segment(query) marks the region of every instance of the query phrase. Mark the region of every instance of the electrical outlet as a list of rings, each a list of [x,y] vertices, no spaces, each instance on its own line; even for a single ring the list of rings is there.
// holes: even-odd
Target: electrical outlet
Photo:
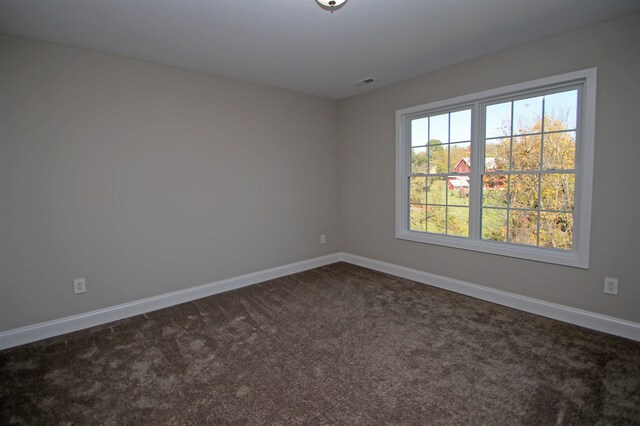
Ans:
[[[618,293],[618,286],[619,280],[616,278],[605,277],[604,286],[604,293],[615,295],[619,294]]]
[[[74,279],[73,283],[74,289],[74,293],[77,294],[86,292],[86,283],[85,278],[80,278],[78,279]]]
[[[326,236],[325,234],[321,234],[320,237],[320,244],[326,244]]]

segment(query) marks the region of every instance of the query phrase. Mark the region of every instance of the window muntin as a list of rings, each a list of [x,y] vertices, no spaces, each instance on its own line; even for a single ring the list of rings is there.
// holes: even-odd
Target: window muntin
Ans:
[[[595,125],[595,69],[588,69],[400,110],[396,112],[397,123],[396,238],[585,268],[588,267]],[[450,189],[442,190],[443,182],[447,185],[460,177],[469,181],[469,196],[463,206],[450,196]],[[441,120],[450,122],[447,132],[433,133],[446,140],[446,144],[430,144],[429,124],[432,117],[435,125]],[[454,148],[459,141],[470,144],[469,168],[456,167],[459,163]],[[456,232],[455,226],[447,227],[449,219],[454,222],[462,207],[469,218],[467,232]],[[469,127],[459,132],[457,127],[451,125],[453,113],[464,111],[470,114]],[[438,158],[439,145],[446,147],[447,163]],[[429,228],[430,215],[439,219]],[[458,133],[472,135],[465,141]],[[422,158],[412,157],[414,149]],[[522,150],[534,155],[522,156]],[[412,137],[422,132],[426,137]],[[454,187],[461,187],[459,180]]]
[[[465,237],[469,236],[469,166],[471,154],[471,108],[440,112],[410,119],[411,159],[411,172],[408,177],[409,185],[409,230],[419,232]]]
[[[575,190],[576,118],[578,114],[580,86],[549,91],[540,95],[482,105],[481,112],[484,124],[483,133],[486,137],[484,146],[485,166],[482,175],[482,202],[481,239],[563,250],[571,250],[574,244],[573,234]]]

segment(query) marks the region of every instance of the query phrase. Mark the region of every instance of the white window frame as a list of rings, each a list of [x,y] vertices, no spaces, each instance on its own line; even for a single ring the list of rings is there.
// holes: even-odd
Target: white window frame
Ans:
[[[582,70],[493,89],[396,111],[396,238],[419,242],[531,260],[588,269],[589,261],[592,194],[595,139],[596,82],[597,68]],[[480,150],[482,133],[481,112],[482,105],[501,97],[508,98],[542,90],[547,90],[567,85],[581,85],[579,100],[580,106],[577,117],[576,174],[574,217],[574,243],[571,250],[561,250],[485,240],[480,239],[480,173],[482,168],[478,166],[482,157]],[[411,141],[410,124],[412,119],[441,110],[449,110],[472,106],[471,148],[472,168],[471,175],[469,237],[460,237],[409,230],[409,185]]]

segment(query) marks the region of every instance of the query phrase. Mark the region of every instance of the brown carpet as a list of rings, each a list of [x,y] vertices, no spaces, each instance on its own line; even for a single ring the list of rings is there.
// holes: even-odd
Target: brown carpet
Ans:
[[[350,265],[338,263],[106,325],[0,352],[0,424],[191,424],[440,424],[535,425],[640,424],[640,343],[595,332]]]

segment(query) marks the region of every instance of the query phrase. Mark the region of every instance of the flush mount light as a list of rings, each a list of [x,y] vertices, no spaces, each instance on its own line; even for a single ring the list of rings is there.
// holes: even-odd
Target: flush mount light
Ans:
[[[337,10],[344,6],[346,4],[347,0],[316,0],[316,1],[320,7],[333,13],[333,11]]]

